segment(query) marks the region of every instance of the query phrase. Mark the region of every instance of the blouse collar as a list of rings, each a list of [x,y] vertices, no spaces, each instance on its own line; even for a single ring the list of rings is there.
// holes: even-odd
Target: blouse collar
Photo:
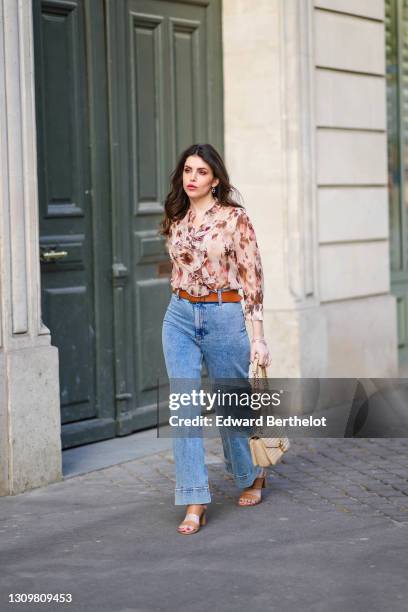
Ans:
[[[206,217],[207,215],[211,216],[215,214],[218,209],[220,205],[220,204],[217,198],[216,197],[214,202],[210,207],[210,208],[206,210],[203,217]],[[188,222],[190,222],[195,218],[195,214],[190,205],[188,212]]]

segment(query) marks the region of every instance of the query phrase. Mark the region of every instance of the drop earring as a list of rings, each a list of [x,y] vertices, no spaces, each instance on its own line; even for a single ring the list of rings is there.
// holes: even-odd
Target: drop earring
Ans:
[[[212,193],[214,196],[216,192],[216,188],[214,185],[212,188]]]

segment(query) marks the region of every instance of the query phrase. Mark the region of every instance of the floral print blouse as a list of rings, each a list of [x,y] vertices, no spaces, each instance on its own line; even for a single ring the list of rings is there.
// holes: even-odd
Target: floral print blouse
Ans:
[[[173,289],[181,288],[194,296],[206,296],[212,291],[226,288],[243,290],[245,320],[263,320],[264,278],[260,254],[253,226],[245,209],[228,205],[222,205],[216,199],[214,204],[204,213],[203,222],[197,230],[193,224],[196,215],[190,207],[183,219],[175,221],[170,225],[170,233],[165,240],[172,264],[171,285]]]

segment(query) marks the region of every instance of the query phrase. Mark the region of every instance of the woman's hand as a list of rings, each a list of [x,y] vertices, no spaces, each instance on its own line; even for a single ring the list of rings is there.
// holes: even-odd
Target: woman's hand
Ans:
[[[271,357],[265,340],[264,339],[260,340],[251,340],[251,349],[250,360],[252,364],[255,360],[256,354],[258,357],[258,362],[259,366],[263,366],[268,367],[271,363]]]

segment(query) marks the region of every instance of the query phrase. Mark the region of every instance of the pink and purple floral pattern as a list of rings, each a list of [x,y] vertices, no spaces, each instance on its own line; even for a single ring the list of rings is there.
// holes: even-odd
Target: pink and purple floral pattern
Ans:
[[[253,226],[245,209],[221,204],[217,200],[204,214],[203,222],[198,229],[193,226],[195,214],[190,207],[184,218],[171,224],[170,234],[165,241],[172,263],[171,285],[173,289],[182,288],[194,296],[203,296],[220,288],[243,289],[245,318],[249,320],[263,320],[264,278],[260,254]]]

